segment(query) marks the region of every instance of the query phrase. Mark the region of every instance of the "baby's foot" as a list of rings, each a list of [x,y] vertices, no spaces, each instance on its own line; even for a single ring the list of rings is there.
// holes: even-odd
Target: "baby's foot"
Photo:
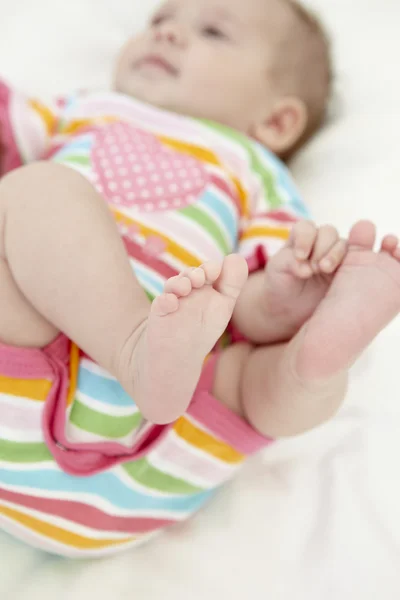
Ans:
[[[294,331],[298,330],[310,317],[325,295],[332,281],[335,272],[345,257],[347,249],[347,242],[340,238],[336,229],[331,226],[324,226],[317,228],[311,221],[300,221],[293,227],[289,243],[269,260],[266,272],[266,298],[270,314],[283,315],[289,320]]]
[[[319,380],[329,378],[350,367],[377,335],[383,329],[400,313],[400,250],[397,237],[385,236],[379,253],[373,251],[376,234],[374,225],[369,222],[360,222],[352,228],[349,239],[349,249],[345,259],[336,274],[329,290],[309,321],[299,333],[299,343],[296,361],[296,369],[299,376],[309,380]]]
[[[153,422],[162,424],[173,421],[185,412],[191,400],[200,376],[205,357],[212,349],[225,330],[231,318],[237,299],[248,276],[247,262],[238,255],[230,255],[221,263],[209,262],[196,269],[192,269],[167,281],[164,293],[154,300],[147,325],[136,349],[134,358],[135,372],[135,398],[144,417]]]

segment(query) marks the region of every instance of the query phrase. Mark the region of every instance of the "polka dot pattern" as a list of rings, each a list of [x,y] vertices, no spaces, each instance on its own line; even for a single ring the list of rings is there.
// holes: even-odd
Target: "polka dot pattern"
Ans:
[[[207,185],[209,176],[203,164],[197,159],[174,150],[165,146],[152,134],[138,129],[127,123],[113,123],[96,131],[91,157],[98,191],[114,206],[124,206],[146,212],[153,212],[174,210],[192,205]]]

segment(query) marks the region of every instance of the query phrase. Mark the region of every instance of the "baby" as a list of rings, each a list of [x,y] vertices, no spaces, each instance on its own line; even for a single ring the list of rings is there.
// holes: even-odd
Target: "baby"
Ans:
[[[331,80],[328,46],[321,27],[303,8],[290,0],[170,0],[162,6],[142,35],[128,42],[116,67],[115,92],[71,95],[49,106],[26,98],[2,84],[0,94],[1,165],[0,210],[0,518],[3,529],[41,548],[68,556],[100,556],[130,547],[166,526],[191,516],[239,467],[245,458],[278,438],[296,435],[323,423],[336,412],[344,397],[348,371],[362,351],[400,311],[400,252],[396,236],[385,236],[379,252],[374,252],[375,228],[370,222],[358,222],[344,241],[332,226],[315,227],[300,200],[280,159],[289,156],[317,130],[324,118]]]

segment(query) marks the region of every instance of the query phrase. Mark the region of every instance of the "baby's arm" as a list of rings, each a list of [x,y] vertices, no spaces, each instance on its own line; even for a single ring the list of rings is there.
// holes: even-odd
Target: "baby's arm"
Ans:
[[[265,270],[259,271],[251,275],[240,296],[233,317],[233,325],[250,341],[257,344],[267,344],[287,341],[293,337],[305,322],[310,317],[326,291],[330,278],[343,260],[346,250],[346,242],[340,239],[337,231],[333,227],[325,226],[318,228],[310,221],[301,221],[294,226],[288,243],[269,260]]]
[[[51,139],[57,131],[60,118],[65,104],[62,99],[51,103],[45,103],[26,96],[0,80],[0,177],[20,166],[43,158],[49,148]]]

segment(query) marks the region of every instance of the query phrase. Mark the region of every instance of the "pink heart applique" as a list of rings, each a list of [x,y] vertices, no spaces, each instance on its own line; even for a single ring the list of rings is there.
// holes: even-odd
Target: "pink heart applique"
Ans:
[[[97,177],[96,186],[99,192],[114,206],[136,207],[140,211],[152,212],[179,209],[193,204],[208,183],[209,175],[202,162],[192,157],[163,145],[153,134],[143,131],[128,123],[112,123],[94,132],[95,140],[92,150],[92,163]]]

